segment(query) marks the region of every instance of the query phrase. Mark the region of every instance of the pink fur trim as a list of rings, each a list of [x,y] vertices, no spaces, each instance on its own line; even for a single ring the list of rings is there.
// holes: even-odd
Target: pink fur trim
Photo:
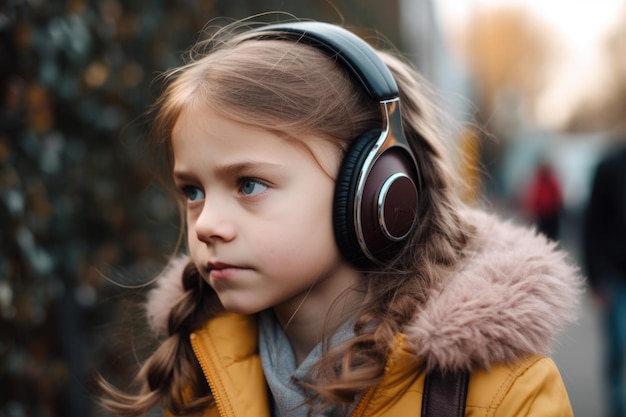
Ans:
[[[468,368],[476,366],[488,368],[493,363],[510,361],[529,353],[548,353],[549,345],[556,334],[575,318],[582,289],[582,280],[576,268],[566,262],[566,253],[556,250],[556,244],[537,234],[533,230],[498,221],[493,217],[476,211],[466,212],[469,221],[477,226],[478,236],[473,255],[460,269],[440,293],[432,295],[425,307],[406,332],[417,353],[422,356],[428,369],[437,366],[445,370]]]
[[[511,361],[524,355],[536,353],[548,353],[550,344],[558,332],[575,319],[583,285],[577,268],[568,263],[564,252],[557,249],[557,245],[530,229],[503,222],[488,214],[476,211],[467,211],[464,216],[477,227],[476,240],[473,245],[473,252],[440,292],[431,295],[423,310],[405,330],[409,344],[424,360],[427,368],[440,367],[446,370],[463,368],[467,369],[477,366],[487,368],[494,363]],[[156,288],[150,292],[146,308],[150,327],[159,335],[166,334],[168,313],[182,295],[182,273],[190,258],[182,257],[173,261],[158,280]]]
[[[159,277],[156,282],[156,287],[148,293],[147,301],[145,306],[147,319],[150,329],[159,336],[167,335],[168,318],[169,313],[174,306],[181,298],[184,292],[182,282],[183,272],[189,261],[189,256],[182,256],[173,260]]]

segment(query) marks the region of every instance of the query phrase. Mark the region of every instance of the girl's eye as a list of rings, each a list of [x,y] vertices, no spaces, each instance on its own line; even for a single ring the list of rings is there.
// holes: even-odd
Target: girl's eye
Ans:
[[[204,199],[204,192],[200,189],[197,187],[191,186],[187,186],[182,189],[182,190],[184,194],[190,202],[196,201]]]
[[[248,196],[252,196],[260,193],[266,190],[268,186],[261,182],[257,180],[248,178],[245,178],[240,181],[240,191],[243,195]]]

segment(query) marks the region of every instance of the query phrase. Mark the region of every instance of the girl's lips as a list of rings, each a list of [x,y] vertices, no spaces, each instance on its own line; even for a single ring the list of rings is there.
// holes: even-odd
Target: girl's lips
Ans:
[[[219,270],[231,268],[237,268],[236,266],[220,262],[210,262],[208,263],[207,264],[207,269],[210,270]]]
[[[210,277],[215,280],[219,281],[232,279],[234,275],[238,270],[237,268],[225,268],[221,269],[214,269],[210,271]]]
[[[218,262],[206,264],[209,271],[211,279],[212,278],[215,280],[224,280],[231,279],[234,275],[236,273],[242,269],[242,268],[232,265]]]

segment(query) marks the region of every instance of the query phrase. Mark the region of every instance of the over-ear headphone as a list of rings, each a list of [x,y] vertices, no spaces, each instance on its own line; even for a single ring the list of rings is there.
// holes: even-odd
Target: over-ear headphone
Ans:
[[[306,43],[322,50],[345,67],[371,98],[379,102],[382,115],[382,125],[380,129],[369,131],[353,140],[344,157],[336,181],[333,212],[334,232],[336,241],[343,256],[356,267],[368,268],[383,265],[393,257],[407,241],[418,221],[418,206],[421,183],[420,175],[416,160],[404,136],[401,119],[398,87],[389,69],[373,49],[363,40],[351,32],[338,26],[319,22],[295,22],[291,23],[270,25],[254,30],[260,33],[259,39],[285,39]]]

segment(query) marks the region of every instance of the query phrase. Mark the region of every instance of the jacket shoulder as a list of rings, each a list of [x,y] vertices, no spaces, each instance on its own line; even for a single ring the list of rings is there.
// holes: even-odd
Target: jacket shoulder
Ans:
[[[466,417],[497,417],[512,416],[565,417],[574,416],[565,386],[555,363],[549,357],[538,355],[533,355],[512,363],[496,365],[487,370],[476,370],[471,374],[466,405]]]

